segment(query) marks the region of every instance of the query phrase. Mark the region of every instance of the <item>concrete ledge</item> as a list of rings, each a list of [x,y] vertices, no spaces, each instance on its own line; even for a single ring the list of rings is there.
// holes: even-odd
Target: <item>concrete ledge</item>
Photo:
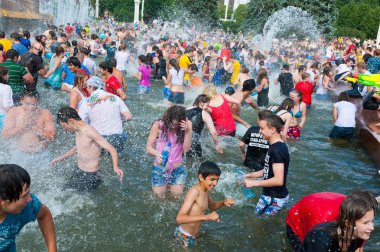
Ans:
[[[45,15],[33,12],[27,11],[23,12],[8,10],[4,9],[0,9],[0,16],[4,17],[21,19],[25,19],[42,20],[53,20],[53,17],[50,15]]]

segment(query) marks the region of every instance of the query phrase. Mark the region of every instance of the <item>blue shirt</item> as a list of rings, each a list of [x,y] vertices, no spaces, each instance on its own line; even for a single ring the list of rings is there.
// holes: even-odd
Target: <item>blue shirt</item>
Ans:
[[[12,46],[12,50],[13,49],[19,52],[20,56],[22,56],[29,51],[27,49],[23,44],[13,44]]]
[[[70,69],[69,69],[67,64],[65,64],[63,68],[63,72],[67,73],[66,74],[65,78],[64,78],[63,82],[68,84],[72,86],[74,85],[74,83],[75,73],[70,71]],[[82,63],[81,65],[81,69],[85,70],[90,76],[90,72],[87,67],[85,67]]]
[[[42,204],[34,194],[31,193],[32,201],[27,204],[20,214],[7,214],[4,220],[0,225],[0,251],[9,252],[16,252],[16,242],[15,244],[16,237],[24,226],[28,223],[36,220],[38,214],[39,214]]]
[[[367,64],[368,71],[372,74],[377,74],[379,72],[380,68],[380,57],[378,56],[374,57],[370,57],[372,58],[368,59]]]
[[[31,44],[29,40],[24,38],[20,38],[20,40],[21,44],[25,46],[27,48],[31,47]]]

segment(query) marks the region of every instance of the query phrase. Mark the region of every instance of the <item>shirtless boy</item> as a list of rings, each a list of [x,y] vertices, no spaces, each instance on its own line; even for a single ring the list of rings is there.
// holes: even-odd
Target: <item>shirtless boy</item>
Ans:
[[[58,123],[65,129],[76,134],[76,146],[63,155],[52,160],[51,166],[55,166],[59,162],[77,153],[78,168],[74,172],[71,178],[71,186],[81,191],[85,190],[88,191],[94,191],[101,183],[101,179],[98,173],[99,167],[99,161],[102,148],[109,152],[112,158],[113,166],[115,172],[122,180],[123,172],[118,166],[118,157],[116,149],[109,143],[91,126],[82,121],[75,109],[68,107],[63,107],[58,111],[57,118]]]
[[[38,106],[38,92],[26,92],[21,95],[21,106],[11,108],[8,112],[4,123],[3,134],[4,138],[17,138],[17,149],[24,153],[30,153],[34,154],[47,148],[48,143],[54,139],[56,135],[56,131],[52,115],[49,111]]]
[[[199,182],[189,190],[185,197],[184,202],[177,216],[176,221],[180,226],[175,229],[174,236],[177,242],[186,247],[194,247],[196,244],[196,239],[199,238],[201,222],[206,221],[220,221],[219,216],[215,211],[208,214],[205,214],[207,208],[211,210],[216,210],[223,206],[227,206],[229,207],[235,204],[234,199],[227,199],[217,202],[213,201],[209,193],[211,191],[215,188],[218,182],[221,172],[220,168],[214,162],[208,161],[204,161],[200,166],[198,173]]]

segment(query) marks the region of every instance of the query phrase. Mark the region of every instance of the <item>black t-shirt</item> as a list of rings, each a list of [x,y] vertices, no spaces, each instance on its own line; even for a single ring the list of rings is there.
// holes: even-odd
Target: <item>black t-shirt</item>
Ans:
[[[293,77],[291,73],[280,73],[279,77],[278,78],[279,84],[280,82],[280,87],[282,95],[289,96],[290,91],[294,88]]]
[[[256,171],[263,169],[265,161],[265,157],[269,147],[269,145],[268,141],[264,139],[262,135],[259,131],[260,130],[258,126],[251,126],[247,131],[241,141],[248,145],[246,153],[246,157],[244,161],[244,165],[249,168]]]
[[[342,251],[339,246],[339,242],[337,234],[337,225],[336,220],[332,222],[327,222],[316,225],[312,230],[310,230],[303,241],[303,249],[300,251],[309,252],[323,252],[327,251],[332,252],[340,252]],[[363,246],[363,240],[358,239],[351,242],[347,252],[353,252],[359,248]]]
[[[366,64],[370,58],[373,57],[371,54],[366,54],[368,53],[364,54],[363,59]]]
[[[21,59],[21,64],[28,69],[30,73],[33,77],[36,84],[38,78],[39,72],[42,68],[43,70],[43,61],[42,57],[33,53],[28,52],[24,54]]]
[[[186,110],[186,117],[192,122],[192,126],[193,132],[198,134],[200,135],[204,127],[204,123],[202,115],[202,109],[198,107],[196,107]]]
[[[284,182],[282,186],[270,187],[263,187],[263,193],[264,195],[276,198],[283,198],[288,195],[288,191],[286,185],[286,179],[288,171],[288,168],[290,160],[288,149],[285,143],[280,141],[270,145],[267,153],[265,157],[264,172],[264,180],[266,180],[274,177],[273,168],[274,163],[284,163]]]

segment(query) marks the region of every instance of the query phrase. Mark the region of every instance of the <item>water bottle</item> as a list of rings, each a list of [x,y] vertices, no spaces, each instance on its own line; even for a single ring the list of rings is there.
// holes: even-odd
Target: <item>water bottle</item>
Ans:
[[[238,168],[239,169],[236,169],[235,177],[239,184],[241,184],[241,188],[243,196],[247,199],[251,199],[255,197],[255,195],[254,191],[252,187],[248,188],[243,185],[243,180],[244,182],[245,176],[244,178],[245,173],[242,169]]]
[[[168,161],[171,150],[171,143],[168,143],[166,147],[164,147],[161,153],[161,154],[163,161],[161,165],[164,167],[166,167],[166,165]]]

